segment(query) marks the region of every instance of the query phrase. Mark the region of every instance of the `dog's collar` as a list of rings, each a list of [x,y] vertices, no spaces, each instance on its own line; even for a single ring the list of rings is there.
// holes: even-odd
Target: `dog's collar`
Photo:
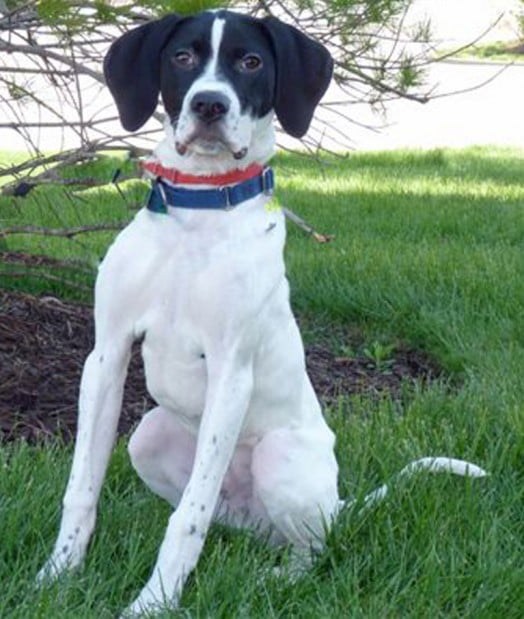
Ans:
[[[254,177],[261,174],[264,170],[264,166],[254,163],[243,169],[236,169],[223,174],[209,175],[194,175],[184,173],[174,168],[167,168],[157,161],[149,160],[142,161],[142,168],[156,178],[160,177],[164,180],[168,181],[174,185],[212,185],[220,187],[237,183]]]
[[[168,207],[199,209],[221,209],[228,210],[262,193],[269,196],[273,194],[274,184],[274,177],[273,170],[269,167],[264,168],[256,163],[243,170],[236,170],[222,175],[206,176],[196,176],[184,174],[176,170],[165,168],[156,162],[145,162],[143,166],[145,170],[155,175],[146,205],[148,210],[158,213],[168,213]],[[217,185],[216,189],[195,189],[176,186],[180,184],[196,184]]]

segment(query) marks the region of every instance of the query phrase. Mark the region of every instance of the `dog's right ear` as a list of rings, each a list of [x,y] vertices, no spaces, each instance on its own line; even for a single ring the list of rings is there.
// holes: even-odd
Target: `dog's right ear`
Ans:
[[[104,73],[107,84],[116,103],[122,125],[127,131],[136,131],[151,117],[157,105],[160,89],[160,55],[165,45],[177,26],[184,18],[171,14],[161,19],[150,22],[127,32],[112,44],[104,60]]]

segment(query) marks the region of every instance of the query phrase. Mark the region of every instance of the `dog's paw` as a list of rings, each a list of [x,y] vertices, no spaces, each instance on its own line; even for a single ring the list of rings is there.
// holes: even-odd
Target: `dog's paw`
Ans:
[[[35,581],[37,586],[43,587],[51,584],[65,573],[68,573],[78,568],[82,565],[85,552],[81,549],[67,544],[63,544],[56,547],[51,555],[37,574]]]
[[[176,607],[176,603],[166,601],[168,600],[161,601],[155,596],[143,591],[134,601],[133,603],[124,610],[120,616],[120,619],[132,619],[150,617],[154,617],[167,610],[174,610]]]
[[[158,576],[155,573],[131,605],[124,610],[120,619],[130,619],[138,617],[153,617],[164,611],[173,610],[178,606],[178,601],[180,596],[180,592],[174,583],[171,587]]]
[[[71,561],[66,557],[59,554],[53,553],[36,575],[35,582],[38,587],[44,587],[50,585],[60,577],[64,573],[76,567],[71,565]]]

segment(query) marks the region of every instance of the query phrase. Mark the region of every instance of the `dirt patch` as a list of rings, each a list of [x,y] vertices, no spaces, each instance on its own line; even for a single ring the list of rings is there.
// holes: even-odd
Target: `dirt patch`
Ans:
[[[92,307],[67,303],[52,297],[35,297],[19,293],[0,291],[0,442],[21,438],[31,442],[58,435],[69,441],[76,431],[77,400],[81,371],[86,357],[93,345],[93,330]],[[329,403],[342,394],[367,393],[390,393],[396,398],[407,381],[429,381],[439,374],[436,366],[421,352],[406,350],[396,351],[386,363],[377,365],[367,357],[339,357],[325,347],[316,345],[306,348],[306,362],[313,385],[324,404]],[[147,394],[138,346],[133,351],[124,397],[123,409],[118,431],[125,434],[154,403]]]

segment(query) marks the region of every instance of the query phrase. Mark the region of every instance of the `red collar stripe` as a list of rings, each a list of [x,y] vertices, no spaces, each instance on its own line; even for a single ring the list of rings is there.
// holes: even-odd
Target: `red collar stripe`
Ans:
[[[242,170],[238,169],[222,174],[216,175],[192,175],[183,173],[173,168],[167,168],[156,162],[152,161],[144,161],[142,164],[143,169],[150,173],[155,177],[160,177],[176,185],[180,184],[197,185],[207,185],[226,186],[244,181],[259,175],[263,172],[264,167],[255,163]]]

